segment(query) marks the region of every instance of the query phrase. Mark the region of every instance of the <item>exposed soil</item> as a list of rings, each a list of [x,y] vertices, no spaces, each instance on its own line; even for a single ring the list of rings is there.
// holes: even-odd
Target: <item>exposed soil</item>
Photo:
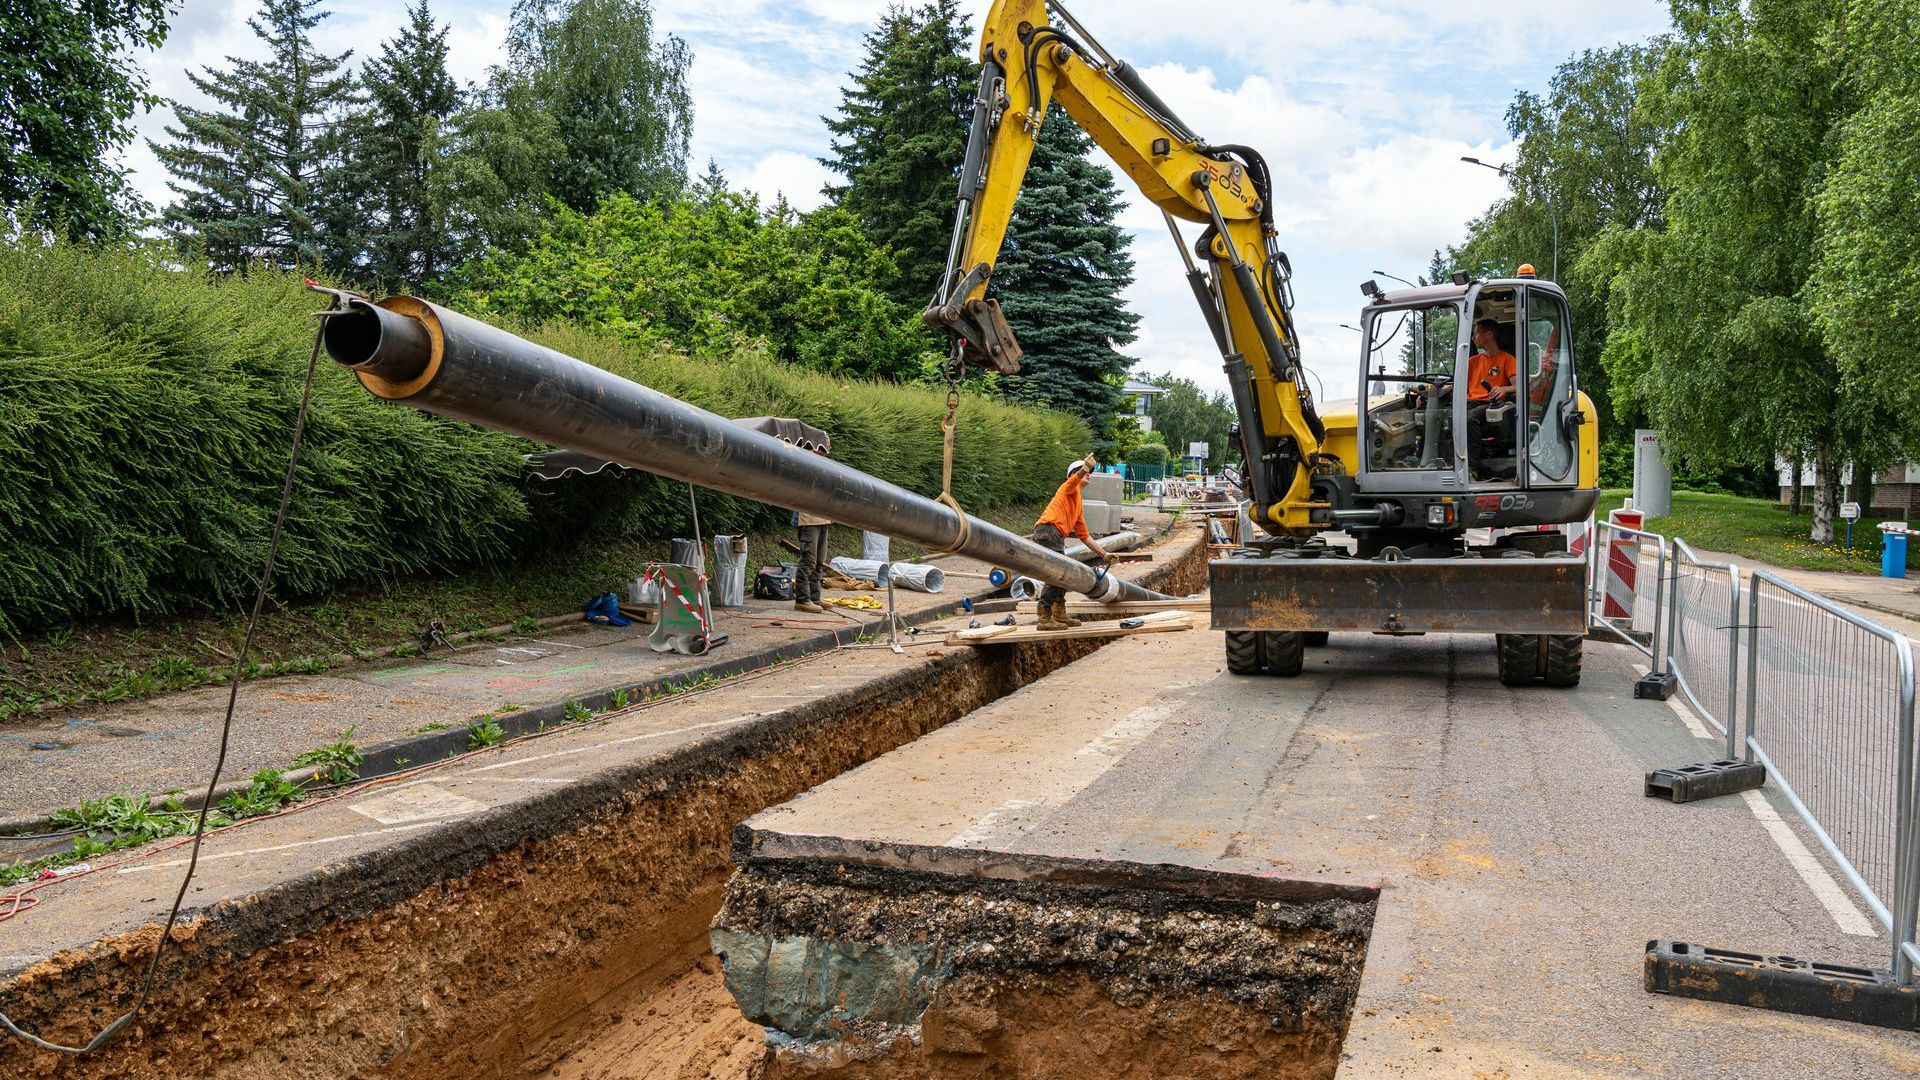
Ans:
[[[631,1068],[579,1075],[728,1076],[747,1028],[724,1023],[716,1010],[695,1006],[711,1035],[682,1038],[683,1060],[649,1038],[650,1058],[620,1065],[618,1047],[669,1021],[646,1017],[661,1000],[716,1003],[710,973],[686,957],[705,942],[702,930],[729,871],[728,848],[735,823],[1006,694],[1097,647],[1096,642],[1064,642],[998,652],[956,651],[790,712],[794,720],[777,734],[725,754],[690,751],[684,769],[655,773],[546,834],[536,832],[465,872],[390,898],[385,893],[423,868],[381,865],[379,856],[329,876],[287,883],[208,913],[176,932],[180,943],[138,1022],[113,1044],[83,1061],[18,1050],[0,1056],[0,1078],[43,1077],[531,1077],[554,1068]],[[158,931],[149,927],[34,966],[0,989],[0,1007],[24,1026],[57,1040],[84,1039],[127,1008]],[[1205,578],[1198,546],[1185,558],[1155,567],[1160,588],[1192,592]]]

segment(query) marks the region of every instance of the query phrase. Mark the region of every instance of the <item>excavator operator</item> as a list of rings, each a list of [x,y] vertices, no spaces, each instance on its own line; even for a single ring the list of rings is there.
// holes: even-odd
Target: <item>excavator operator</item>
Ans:
[[[1467,426],[1470,466],[1477,472],[1486,449],[1489,433],[1489,411],[1497,409],[1503,410],[1491,426],[1497,433],[1511,411],[1504,407],[1513,396],[1517,367],[1516,357],[1500,346],[1498,321],[1484,317],[1475,323],[1472,335],[1473,343],[1479,351],[1468,359],[1468,411]]]

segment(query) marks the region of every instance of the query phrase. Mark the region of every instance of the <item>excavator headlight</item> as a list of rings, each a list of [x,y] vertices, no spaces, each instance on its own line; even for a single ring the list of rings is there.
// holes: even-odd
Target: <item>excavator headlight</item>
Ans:
[[[1432,526],[1444,526],[1450,524],[1452,519],[1452,506],[1447,504],[1435,503],[1429,505],[1427,509],[1428,524]]]

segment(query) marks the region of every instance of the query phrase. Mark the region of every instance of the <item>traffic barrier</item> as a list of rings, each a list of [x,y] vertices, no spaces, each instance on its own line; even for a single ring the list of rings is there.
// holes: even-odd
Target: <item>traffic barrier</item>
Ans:
[[[1665,655],[1661,633],[1668,559],[1667,538],[1611,520],[1596,523],[1588,550],[1589,612],[1590,632],[1603,634],[1627,644],[1649,659],[1652,677],[1664,673]],[[1654,551],[1653,595],[1650,605],[1639,603],[1640,562],[1645,549],[1650,543]]]
[[[1613,619],[1631,618],[1634,613],[1640,549],[1636,537],[1644,523],[1644,516],[1637,511],[1618,509],[1609,514],[1609,525],[1613,527],[1608,547],[1603,616]]]
[[[1740,569],[1730,563],[1702,561],[1686,543],[1676,538],[1670,542],[1671,579],[1668,591],[1669,606],[1666,621],[1666,672],[1671,673],[1680,692],[1708,726],[1726,739],[1726,759],[1739,757],[1736,714],[1740,616],[1742,591]]]
[[[1759,762],[1892,939],[1892,971],[1899,981],[1911,984],[1920,953],[1915,944],[1915,914],[1920,905],[1920,851],[1916,851],[1915,756],[1915,673],[1911,642],[1906,637],[1762,570],[1753,572],[1748,590],[1744,745],[1751,760]]]

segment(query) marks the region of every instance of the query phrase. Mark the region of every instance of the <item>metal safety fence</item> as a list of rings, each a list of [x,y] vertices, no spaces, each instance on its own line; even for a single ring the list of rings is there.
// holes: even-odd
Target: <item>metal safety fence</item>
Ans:
[[[1665,536],[1608,522],[1595,522],[1590,532],[1588,573],[1589,626],[1612,637],[1647,656],[1656,674],[1663,669],[1665,653],[1661,632],[1668,573],[1669,544]],[[1653,551],[1652,594],[1649,601],[1641,587],[1644,550],[1650,546]]]
[[[1610,523],[1595,523],[1589,555],[1590,634],[1624,642],[1647,658],[1651,675],[1668,674],[1693,711],[1724,741],[1724,757],[1764,765],[1767,778],[1891,938],[1890,967],[1900,983],[1920,983],[1920,732],[1916,731],[1916,677],[1912,642],[1903,635],[1765,570],[1744,574],[1732,563],[1704,560],[1684,542]]]
[[[1685,542],[1675,538],[1670,543],[1669,575],[1664,575],[1668,604],[1665,622],[1665,671],[1671,673],[1680,692],[1704,722],[1725,740],[1725,756],[1730,759],[1739,756],[1737,715],[1742,587],[1740,569],[1730,563],[1703,561]]]
[[[1892,962],[1896,977],[1909,982],[1920,953],[1915,951],[1916,870],[1915,739],[1915,671],[1909,639],[1767,572],[1756,571],[1750,577],[1746,623],[1744,745],[1750,760],[1757,761],[1894,940]]]

